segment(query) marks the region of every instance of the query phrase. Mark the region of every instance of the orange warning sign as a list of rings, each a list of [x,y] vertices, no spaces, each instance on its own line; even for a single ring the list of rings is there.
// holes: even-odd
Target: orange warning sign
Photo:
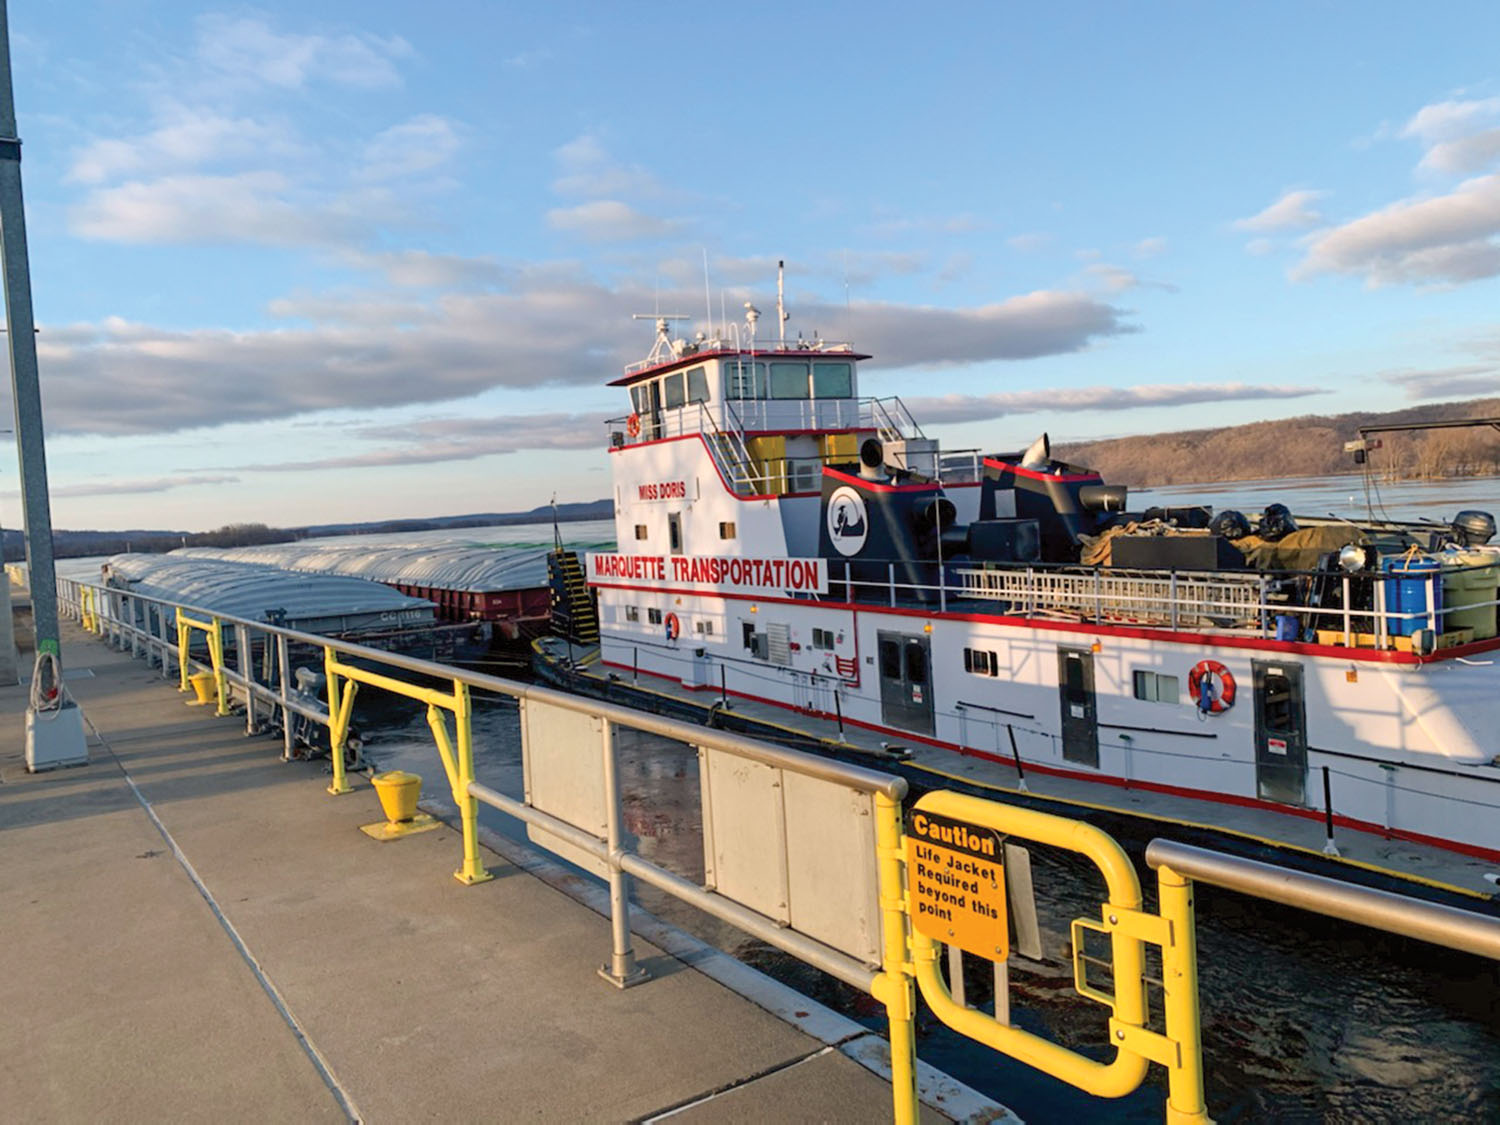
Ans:
[[[1008,956],[1008,926],[1001,841],[996,831],[916,810],[909,815],[907,825],[907,863],[910,918],[914,929],[931,939],[959,947],[989,960],[1002,961]]]

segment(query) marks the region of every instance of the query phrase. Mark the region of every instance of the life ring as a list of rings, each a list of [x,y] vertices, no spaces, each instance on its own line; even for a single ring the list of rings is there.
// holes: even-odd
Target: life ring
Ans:
[[[1190,697],[1204,714],[1222,714],[1234,705],[1236,694],[1236,682],[1229,670],[1222,663],[1212,660],[1203,660],[1194,666],[1189,673],[1188,682]],[[1216,682],[1218,690],[1214,691]]]
[[[664,622],[667,639],[675,641],[680,636],[680,623],[676,614],[669,612],[665,617]]]
[[[641,421],[638,413],[632,413],[627,420],[627,432],[632,438],[640,436],[641,431]]]

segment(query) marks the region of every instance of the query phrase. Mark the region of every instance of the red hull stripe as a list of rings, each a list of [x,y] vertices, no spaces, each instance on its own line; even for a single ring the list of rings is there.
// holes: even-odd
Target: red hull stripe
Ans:
[[[1091,482],[1102,482],[1102,476],[1097,473],[1058,474],[1029,469],[1017,464],[986,457],[983,464],[987,467],[1009,471],[1019,476],[1041,480],[1051,480],[1070,483]]]
[[[940,487],[937,482],[899,485],[885,484],[849,474],[824,466],[823,472],[824,476],[873,492],[889,493],[938,492]]]
[[[1025,771],[1100,784],[1122,789],[1133,789],[1267,811],[1321,822],[1325,817],[1321,811],[1284,805],[1255,798],[1137,780],[1127,781],[1117,776],[1091,773],[1024,761]],[[1500,862],[1500,851],[1399,829],[1390,828],[1336,813],[1332,819],[1337,826],[1430,846],[1488,861]],[[844,716],[845,724],[973,757],[1013,767],[1013,761],[1009,758],[889,727],[860,721]],[[835,715],[800,708],[778,701],[729,689],[727,695],[822,719],[835,720]],[[1104,806],[1108,810],[1124,815],[1156,819],[1142,810]],[[638,673],[677,683],[677,677],[642,669]],[[627,665],[601,660],[602,665],[628,673],[636,670]],[[684,690],[719,692],[712,684]],[[1231,829],[1224,829],[1236,835],[1247,835]],[[1047,794],[1034,794],[1041,799],[1049,799]],[[1211,830],[1215,825],[1200,825]],[[809,739],[819,737],[808,732]],[[1284,843],[1268,839],[1271,844]],[[1288,847],[1299,847],[1286,841]]]

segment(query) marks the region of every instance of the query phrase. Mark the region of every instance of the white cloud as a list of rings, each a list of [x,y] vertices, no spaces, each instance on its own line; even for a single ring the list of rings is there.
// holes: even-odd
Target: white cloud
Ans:
[[[1317,225],[1323,216],[1310,205],[1327,194],[1320,191],[1298,190],[1284,193],[1279,199],[1255,215],[1235,221],[1233,225],[1236,229],[1255,232],[1278,232],[1303,229]]]
[[[1500,173],[1465,181],[1448,194],[1402,200],[1364,216],[1315,235],[1308,242],[1305,256],[1292,275],[1299,279],[1322,273],[1339,273],[1363,276],[1371,286],[1404,282],[1425,283],[1459,283],[1500,274],[1500,248],[1492,239],[1500,230]]]
[[[304,150],[285,125],[170,104],[160,112],[161,124],[146,133],[128,138],[106,138],[94,140],[77,153],[66,179],[90,184],[146,170],[154,174],[196,169],[215,162],[253,158],[258,161],[296,156]]]
[[[1492,395],[1500,391],[1500,368],[1492,364],[1472,364],[1432,370],[1410,370],[1387,372],[1380,376],[1384,381],[1404,388],[1408,399],[1421,400],[1460,396],[1467,397]]]
[[[81,238],[135,244],[181,244],[222,245],[245,242],[281,246],[315,246],[348,242],[359,228],[349,209],[294,198],[287,178],[278,172],[252,171],[229,175],[182,175],[165,177],[152,182],[130,181],[115,187],[95,190],[70,212],[70,230]]]
[[[413,54],[410,45],[402,38],[351,34],[327,36],[277,32],[261,18],[208,14],[197,19],[197,59],[221,80],[295,90],[318,81],[364,89],[398,86],[402,79],[393,61]]]
[[[1045,248],[1053,242],[1055,236],[1042,232],[1029,232],[1010,237],[1006,241],[1007,246],[1016,251],[1024,253],[1032,253]]]
[[[447,293],[429,302],[397,300],[388,295],[285,299],[272,305],[272,312],[311,323],[272,331],[181,330],[111,319],[99,324],[46,326],[37,344],[46,383],[49,432],[56,434],[153,434],[237,422],[283,419],[325,409],[407,406],[465,399],[491,389],[599,385],[617,376],[625,363],[642,358],[650,341],[631,330],[626,315],[651,306],[655,294],[644,287],[615,291],[552,269],[518,271],[504,293]],[[971,310],[873,304],[797,306],[798,322],[823,330],[826,338],[851,338],[874,353],[881,367],[932,367],[1072,352],[1131,329],[1119,310],[1081,294],[1042,292]]]
[[[399,466],[464,461],[525,450],[556,449],[602,449],[607,438],[603,415],[545,413],[416,421],[408,425],[371,427],[356,431],[354,436],[393,444],[363,453],[239,466],[238,471],[293,472],[319,470]]]
[[[400,287],[442,289],[483,287],[503,284],[515,274],[492,258],[435,253],[422,250],[368,252],[351,250],[341,254],[339,259],[356,268],[378,271],[392,284]],[[278,315],[301,315],[296,312]]]
[[[1401,136],[1414,137],[1428,144],[1432,144],[1455,139],[1471,132],[1475,124],[1500,115],[1500,97],[1474,100],[1451,100],[1425,106],[1415,114],[1402,130]]]
[[[1135,255],[1140,258],[1150,258],[1158,256],[1166,251],[1168,244],[1167,238],[1162,237],[1148,237],[1136,243],[1134,249]]]
[[[1246,243],[1245,249],[1247,253],[1253,256],[1264,256],[1274,251],[1275,245],[1269,238],[1255,238]]]
[[[1293,398],[1325,393],[1322,388],[1291,386],[1259,386],[1241,383],[1218,384],[1144,385],[1129,387],[1096,387],[1073,389],[1050,389],[980,395],[951,395],[927,398],[906,398],[906,404],[921,422],[934,424],[987,421],[1011,415],[1045,412],[1074,412],[1096,410],[1120,410],[1145,407],[1164,407],[1240,400]]]
[[[999,360],[1023,359],[1081,351],[1096,340],[1137,331],[1122,321],[1122,311],[1079,292],[1037,291],[984,307],[953,309],[861,302],[848,306],[811,305],[794,309],[800,323],[818,327],[825,338],[852,340],[862,349],[873,352],[880,367],[932,367]]]
[[[1481,170],[1493,164],[1500,155],[1500,126],[1466,136],[1434,144],[1423,157],[1420,167],[1447,174],[1467,174]]]
[[[596,200],[572,208],[554,209],[547,212],[547,223],[554,229],[578,235],[591,242],[632,241],[662,237],[672,233],[680,226],[678,222],[649,215],[623,202],[616,200]]]
[[[364,148],[364,167],[359,174],[368,179],[386,179],[431,171],[447,163],[461,146],[460,133],[452,121],[434,114],[422,114],[379,132]]]
[[[50,495],[55,498],[70,498],[158,493],[184,487],[236,483],[240,480],[239,476],[219,474],[192,474],[168,477],[125,479],[112,479],[105,481],[88,481],[50,487]],[[9,490],[0,493],[8,497],[19,496],[18,490]]]
[[[664,194],[662,186],[655,176],[639,165],[626,165],[614,159],[596,136],[585,134],[557,148],[554,153],[560,175],[553,181],[552,188],[558,195],[596,199],[611,197],[655,198]]]

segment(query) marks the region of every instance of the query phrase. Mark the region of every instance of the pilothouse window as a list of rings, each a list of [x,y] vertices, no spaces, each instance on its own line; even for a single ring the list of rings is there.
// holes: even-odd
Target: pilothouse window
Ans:
[[[733,399],[761,399],[766,397],[766,387],[767,381],[766,366],[763,362],[729,361],[724,364],[725,382],[727,389],[726,397]]]
[[[678,372],[667,376],[662,379],[664,403],[667,408],[681,408],[684,404],[684,381],[682,372]]]
[[[813,366],[813,393],[815,398],[853,398],[852,365],[847,363],[818,363]]]
[[[707,403],[710,398],[706,370],[702,365],[689,370],[686,374],[687,382],[687,398],[689,402]]]
[[[772,399],[805,399],[809,397],[808,364],[801,362],[770,362],[770,391]]]

